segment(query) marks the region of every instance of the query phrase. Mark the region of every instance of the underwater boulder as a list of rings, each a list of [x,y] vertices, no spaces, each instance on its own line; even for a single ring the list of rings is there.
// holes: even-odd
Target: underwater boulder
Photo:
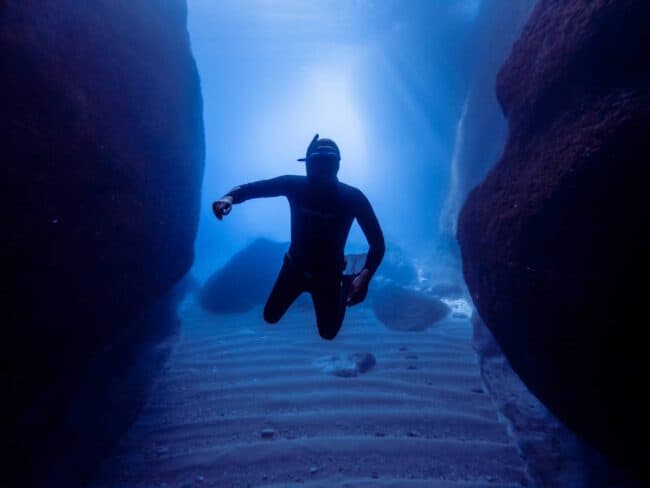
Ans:
[[[379,267],[376,272],[376,277],[382,280],[389,280],[401,286],[414,286],[418,284],[418,275],[417,270],[413,262],[401,248],[395,244],[389,243],[386,250],[384,257]]]
[[[448,282],[441,282],[443,283],[438,283],[426,288],[425,291],[433,296],[437,298],[446,298],[455,299],[462,298],[466,296],[466,292],[465,288],[462,284],[458,283]]]
[[[437,298],[416,290],[399,286],[392,283],[384,283],[373,287],[371,294],[371,306],[377,318],[389,328],[404,331],[422,331],[433,325],[446,316],[450,310],[448,306]]]
[[[245,312],[257,305],[263,304],[268,297],[282,265],[284,253],[288,250],[288,243],[275,242],[267,239],[256,239],[253,243],[234,255],[226,264],[209,278],[199,292],[199,301],[202,307],[214,313],[226,313]]]
[[[131,348],[157,337],[172,319],[144,326],[139,320],[149,306],[164,298],[188,270],[193,260],[193,242],[197,227],[204,160],[202,105],[198,74],[190,49],[184,1],[68,0],[25,0],[0,4],[0,141],[6,185],[3,191],[3,246],[5,311],[2,328],[3,392],[8,413],[3,417],[3,437],[11,448],[11,459],[4,460],[21,474],[20,486],[30,485],[31,477],[45,476],[45,463],[54,462],[53,452],[92,451],[110,448],[101,436],[93,437],[92,421],[85,432],[72,436],[60,431],[61,422],[81,381],[88,381],[98,393],[104,384],[86,377],[88,362],[107,352],[115,361],[103,363],[102,379],[114,383],[125,376],[108,374],[127,365],[116,344]],[[88,467],[80,462],[70,473],[76,480],[59,480],[61,487],[83,482]],[[139,328],[154,327],[149,336]]]
[[[650,221],[647,198],[650,110],[650,3],[645,0],[610,1],[540,0],[498,77],[497,93],[509,125],[508,143],[500,160],[484,180],[469,196],[459,218],[458,237],[462,252],[464,274],[475,306],[514,368],[534,394],[565,423],[594,446],[642,477],[646,439],[638,434],[647,423],[648,402],[638,392],[645,381],[647,342],[642,339],[643,319],[636,305],[646,302],[646,291],[633,283],[643,282],[649,271],[645,225]]]

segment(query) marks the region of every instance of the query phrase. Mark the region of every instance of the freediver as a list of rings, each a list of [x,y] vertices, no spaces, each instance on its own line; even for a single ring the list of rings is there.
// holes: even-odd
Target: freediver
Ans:
[[[285,254],[283,264],[264,308],[263,316],[265,321],[272,324],[277,323],[299,295],[305,291],[310,293],[315,311],[318,330],[321,337],[328,340],[334,339],[342,326],[346,307],[360,303],[365,299],[370,281],[384,256],[385,248],[383,233],[372,207],[365,195],[359,189],[340,182],[337,177],[340,164],[340,150],[333,140],[320,137],[316,134],[307,148],[306,156],[297,160],[306,162],[306,176],[286,175],[241,185],[234,188],[211,206],[215,215],[220,220],[232,210],[232,206],[254,198],[285,196],[289,201],[291,217],[291,240],[289,250]],[[344,249],[354,218],[356,218],[369,244],[369,249],[362,269],[358,272],[343,274],[346,267]]]

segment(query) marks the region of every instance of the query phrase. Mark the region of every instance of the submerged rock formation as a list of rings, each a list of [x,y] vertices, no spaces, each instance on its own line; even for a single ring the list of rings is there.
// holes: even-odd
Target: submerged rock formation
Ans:
[[[634,284],[644,280],[648,270],[647,243],[643,227],[649,220],[646,190],[650,152],[650,3],[644,0],[594,1],[540,0],[498,77],[498,97],[509,122],[509,136],[504,154],[485,180],[471,193],[461,213],[458,231],[466,280],[477,309],[515,369],[533,392],[563,421],[591,443],[641,476],[645,439],[638,434],[647,423],[647,401],[641,393],[647,367],[642,360],[647,345],[641,338],[644,314],[638,310],[646,297],[644,288]]]
[[[401,286],[417,286],[419,282],[418,272],[413,262],[399,246],[389,242],[383,259],[376,273],[376,279],[382,279],[389,280],[394,283]]]
[[[93,431],[69,435],[60,427],[83,380],[100,392],[105,382],[118,383],[127,364],[117,345],[134,349],[162,333],[158,325],[137,321],[151,304],[163,298],[188,269],[192,261],[204,157],[201,96],[197,71],[190,51],[184,0],[137,2],[123,0],[57,1],[29,0],[0,3],[0,139],[6,188],[3,192],[5,285],[3,294],[7,304],[2,330],[3,394],[9,413],[3,420],[3,440],[11,446],[10,459],[17,472],[25,462],[31,467],[21,472],[21,485],[48,472],[46,465],[54,463],[53,452],[101,449],[102,437],[95,438],[92,446],[84,445]],[[86,467],[77,465],[73,471],[76,480],[61,480],[60,487],[83,482]],[[85,374],[91,359],[103,363],[96,383]],[[68,413],[67,425],[75,424],[74,414]],[[98,359],[103,353],[113,358],[105,363]],[[150,334],[140,328],[153,327]]]
[[[202,307],[214,313],[227,313],[244,312],[258,305],[265,303],[281,268],[284,254],[288,248],[288,243],[282,243],[260,238],[256,240],[244,249],[234,255],[224,266],[213,274],[202,287],[199,294],[199,300]]]
[[[404,331],[423,331],[448,315],[450,308],[439,299],[417,290],[403,287],[388,282],[374,287],[370,292],[370,298],[371,306],[377,318],[389,328]]]
[[[467,43],[469,81],[464,103],[456,127],[455,145],[450,170],[450,186],[440,218],[440,229],[446,235],[455,236],[458,216],[467,195],[484,177],[501,153],[507,132],[506,123],[494,92],[496,74],[508,55],[513,43],[517,37],[522,26],[528,17],[536,0],[491,0],[480,2],[479,11]]]

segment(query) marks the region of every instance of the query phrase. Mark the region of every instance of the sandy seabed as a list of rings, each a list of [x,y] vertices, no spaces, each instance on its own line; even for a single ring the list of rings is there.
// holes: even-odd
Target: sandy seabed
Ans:
[[[376,319],[371,309],[363,305],[349,309],[343,329],[335,341],[324,341],[317,335],[313,310],[296,304],[276,326],[263,323],[261,306],[245,314],[214,315],[202,310],[190,296],[178,310],[182,321],[181,336],[164,370],[160,374],[145,408],[112,457],[104,462],[92,487],[232,487],[283,486],[354,487],[519,486],[531,484],[527,468],[483,381],[476,352],[472,346],[472,326],[467,319],[448,319],[423,332],[402,332],[388,329]],[[378,364],[365,373],[352,377],[339,377],[323,370],[329,356],[345,356],[359,352],[373,353]]]

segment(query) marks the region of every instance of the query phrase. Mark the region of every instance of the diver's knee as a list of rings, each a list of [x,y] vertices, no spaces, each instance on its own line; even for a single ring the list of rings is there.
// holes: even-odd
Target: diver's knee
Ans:
[[[265,307],[263,314],[263,318],[266,322],[270,324],[274,324],[278,323],[281,318],[281,315],[272,312],[266,308]]]
[[[338,334],[338,330],[336,331],[327,331],[319,330],[319,334],[322,339],[330,341],[334,339]]]

